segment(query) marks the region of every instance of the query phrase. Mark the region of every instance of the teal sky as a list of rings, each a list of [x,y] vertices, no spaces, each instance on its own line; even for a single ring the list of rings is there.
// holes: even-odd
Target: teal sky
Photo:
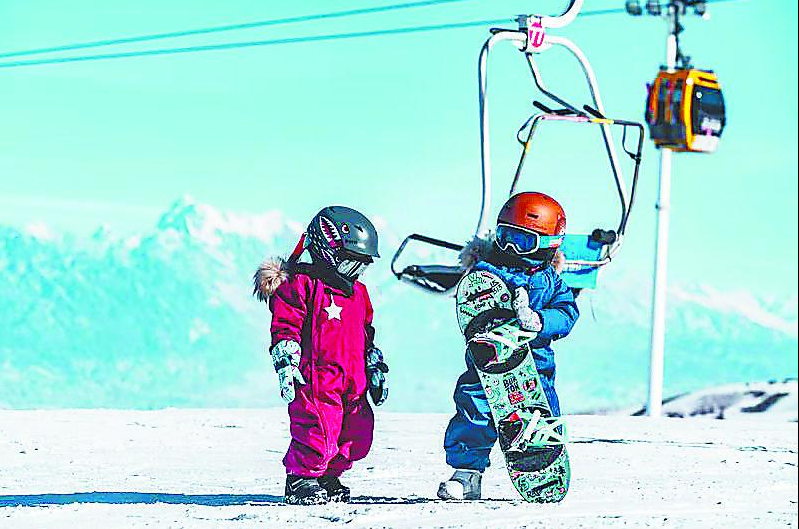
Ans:
[[[254,212],[277,208],[302,221],[328,203],[344,203],[382,217],[400,234],[417,231],[462,241],[475,229],[480,199],[476,61],[487,27],[408,35],[0,70],[0,224],[21,226],[42,220],[56,229],[87,233],[104,223],[121,233],[147,229],[174,200],[186,194],[220,208]],[[797,288],[797,5],[792,2],[744,0],[709,6],[711,19],[687,18],[683,46],[698,67],[713,68],[720,76],[728,107],[728,125],[719,151],[713,155],[675,155],[674,163],[670,275],[676,282],[705,282],[722,289],[749,289],[770,296],[795,295]],[[4,0],[0,5],[0,52],[77,42],[395,3],[377,0],[266,2],[260,0],[196,1]],[[541,132],[524,178],[525,188],[548,191],[565,203],[573,232],[616,225],[614,190],[597,130],[555,124]],[[609,116],[641,120],[646,85],[664,58],[665,22],[648,17],[637,19],[622,14],[581,19],[560,32],[582,46],[596,70]],[[474,1],[443,6],[111,48],[120,51],[498,18],[559,5],[557,1]],[[513,134],[531,111],[532,87],[519,53],[510,47],[498,49],[492,64],[492,136],[498,197],[505,193],[518,155]],[[624,269],[651,269],[658,154],[647,142],[640,191],[622,260]],[[547,52],[540,60],[549,85],[581,103],[588,95],[575,62],[562,52]],[[622,1],[587,0],[585,10],[624,6]],[[90,49],[62,55],[96,53]]]

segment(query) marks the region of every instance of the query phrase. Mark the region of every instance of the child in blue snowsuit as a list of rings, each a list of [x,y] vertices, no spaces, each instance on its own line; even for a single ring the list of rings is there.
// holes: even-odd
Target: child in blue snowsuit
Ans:
[[[514,307],[522,327],[537,332],[537,336],[529,345],[539,374],[542,386],[554,416],[561,415],[555,387],[555,359],[551,343],[569,334],[579,315],[572,291],[560,278],[557,270],[558,248],[565,232],[565,215],[560,205],[553,199],[541,193],[520,193],[509,200],[500,212],[495,238],[491,247],[476,251],[476,262],[471,269],[489,271],[503,280],[514,295]],[[443,499],[481,499],[481,474],[489,465],[489,454],[498,437],[486,396],[471,357],[466,353],[466,372],[459,377],[454,394],[456,413],[450,421],[445,434],[444,444],[447,464],[455,469],[454,475],[439,486],[438,496]]]

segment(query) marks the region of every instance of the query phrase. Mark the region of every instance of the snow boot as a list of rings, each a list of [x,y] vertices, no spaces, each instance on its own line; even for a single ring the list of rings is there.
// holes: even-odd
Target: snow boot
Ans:
[[[299,476],[287,475],[286,481],[284,501],[286,504],[299,505],[311,505],[324,504],[329,502],[327,492],[319,484],[316,478],[306,478]]]
[[[440,483],[437,495],[441,499],[450,500],[454,499],[461,500],[477,500],[481,499],[481,483],[482,473],[476,470],[460,469],[456,469],[450,480]]]
[[[323,476],[318,479],[319,484],[327,493],[329,501],[334,502],[341,502],[346,503],[350,501],[350,488],[343,485],[337,476]]]

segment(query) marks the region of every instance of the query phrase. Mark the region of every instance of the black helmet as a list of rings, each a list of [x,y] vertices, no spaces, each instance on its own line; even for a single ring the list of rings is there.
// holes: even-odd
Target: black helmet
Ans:
[[[312,220],[307,229],[306,246],[315,262],[322,261],[347,278],[356,278],[373,259],[379,257],[378,248],[378,235],[372,223],[360,212],[344,206],[330,206],[321,210]]]

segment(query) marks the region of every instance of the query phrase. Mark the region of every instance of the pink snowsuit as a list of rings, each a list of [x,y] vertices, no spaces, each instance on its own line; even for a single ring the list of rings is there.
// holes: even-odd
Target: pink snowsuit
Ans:
[[[288,474],[305,477],[338,476],[352,467],[353,462],[364,458],[370,449],[373,436],[374,416],[366,397],[365,350],[373,336],[372,322],[373,312],[366,287],[360,282],[355,282],[352,295],[347,297],[343,291],[302,273],[297,273],[288,277],[275,291],[268,301],[272,315],[271,333],[273,346],[281,340],[293,340],[301,345],[302,353],[299,368],[307,384],[295,383],[296,398],[289,406],[291,443],[283,460]]]

